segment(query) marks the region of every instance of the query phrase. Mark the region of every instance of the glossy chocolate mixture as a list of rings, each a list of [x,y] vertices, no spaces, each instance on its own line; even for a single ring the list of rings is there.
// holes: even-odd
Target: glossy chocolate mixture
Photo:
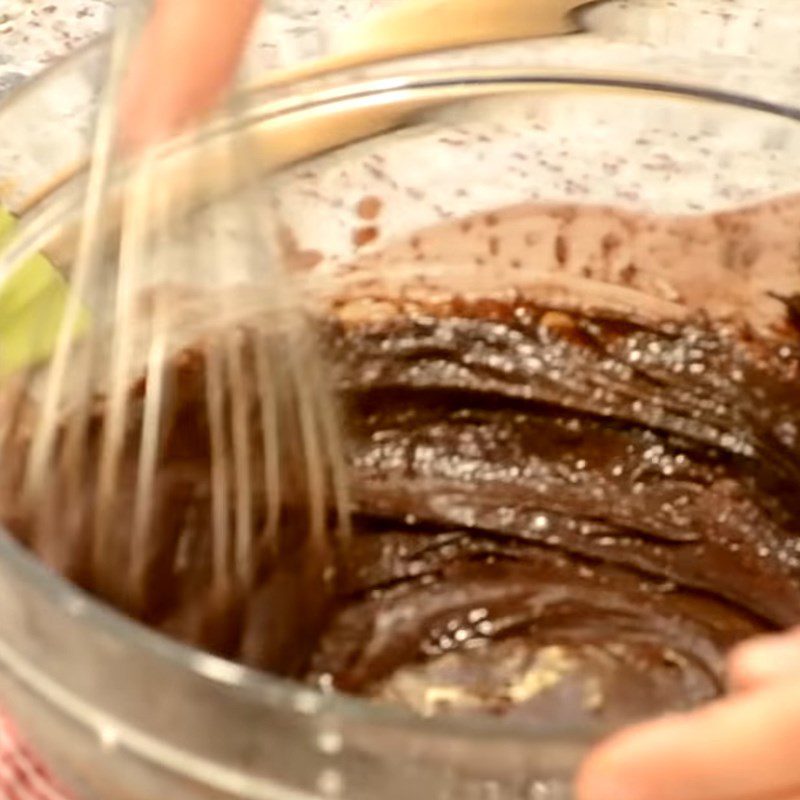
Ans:
[[[5,523],[49,564],[102,597],[168,633],[245,663],[412,708],[424,714],[485,712],[546,721],[615,723],[704,702],[722,691],[724,653],[743,638],[800,621],[800,351],[788,335],[778,344],[755,337],[748,329],[696,319],[656,325],[538,305],[519,299],[434,303],[360,322],[326,321],[323,330],[346,417],[356,536],[340,553],[335,582],[325,585],[322,567],[302,544],[303,514],[288,515],[277,548],[256,554],[257,590],[221,596],[209,588],[211,535],[208,423],[203,390],[206,365],[201,349],[187,351],[171,365],[170,398],[154,501],[158,523],[148,539],[139,592],[126,591],[118,560],[96,558],[88,533],[100,421],[92,418],[84,475],[65,478],[54,471],[51,501],[33,512],[19,504],[19,465],[28,443],[22,425],[6,448],[0,506]],[[130,539],[140,408],[132,418],[114,516],[119,543]],[[82,503],[57,502],[80,486]],[[244,364],[255,335],[244,329]]]
[[[723,653],[742,637],[800,620],[800,520],[797,389],[799,351],[788,343],[770,348],[737,332],[699,321],[654,327],[539,308],[523,302],[495,303],[455,303],[427,315],[341,330],[333,340],[341,387],[355,410],[352,455],[355,498],[365,532],[356,539],[347,603],[337,611],[312,659],[312,673],[345,689],[409,704],[423,712],[479,709],[540,719],[621,721],[705,701],[721,692]]]
[[[260,556],[258,589],[248,596],[215,595],[209,588],[210,525],[207,422],[202,392],[206,362],[196,350],[173,363],[173,401],[158,479],[157,512],[139,593],[127,591],[116,559],[93,559],[86,512],[61,503],[57,518],[43,520],[18,506],[7,467],[2,501],[5,521],[46,560],[77,582],[164,631],[229,657],[356,693],[407,704],[423,713],[485,711],[549,720],[614,722],[695,704],[716,696],[723,686],[722,663],[727,648],[748,635],[800,621],[800,468],[796,393],[800,352],[791,343],[771,348],[741,333],[698,322],[654,327],[542,308],[521,300],[448,303],[359,324],[325,323],[339,391],[351,425],[349,444],[356,536],[343,553],[335,587],[325,591],[320,569],[288,522],[277,558]],[[122,542],[130,535],[137,422],[133,419],[116,518]],[[91,474],[83,485],[85,508],[94,503]],[[75,484],[54,478],[55,498]],[[59,527],[58,537],[42,536],[42,525]],[[5,454],[23,456],[24,442]]]

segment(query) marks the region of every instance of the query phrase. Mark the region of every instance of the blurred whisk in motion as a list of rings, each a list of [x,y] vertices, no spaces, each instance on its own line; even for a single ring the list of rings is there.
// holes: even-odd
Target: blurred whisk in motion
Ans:
[[[119,145],[120,100],[144,21],[138,8],[122,4],[117,11],[103,100],[94,131],[92,163],[22,221],[18,234],[3,253],[4,270],[12,268],[32,253],[54,247],[68,283],[68,296],[51,358],[7,379],[2,392],[2,492],[19,517],[14,529],[52,567],[129,612],[147,620],[168,617],[177,596],[195,595],[197,638],[205,641],[234,606],[241,608],[262,572],[278,563],[301,563],[309,586],[324,595],[337,545],[347,533],[346,479],[338,414],[308,310],[282,259],[270,215],[270,195],[250,165],[253,145],[240,125],[235,91],[211,121],[178,139],[127,156]],[[215,141],[213,161],[197,143]],[[210,184],[227,189],[224,197],[208,192]]]

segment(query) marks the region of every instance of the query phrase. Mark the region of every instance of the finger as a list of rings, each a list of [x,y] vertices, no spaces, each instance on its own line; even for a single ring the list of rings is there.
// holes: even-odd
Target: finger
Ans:
[[[800,680],[800,629],[794,629],[784,633],[758,637],[743,643],[733,650],[728,659],[728,684],[733,691],[751,691],[778,682]]]
[[[233,78],[261,0],[156,0],[153,14],[134,53],[131,70],[124,84],[121,101],[120,134],[123,146],[134,149],[164,139],[213,107]]]
[[[694,712],[638,726],[613,737],[590,755],[580,773],[577,784],[577,797],[581,800],[742,800],[789,797],[800,793],[800,680],[732,697]]]

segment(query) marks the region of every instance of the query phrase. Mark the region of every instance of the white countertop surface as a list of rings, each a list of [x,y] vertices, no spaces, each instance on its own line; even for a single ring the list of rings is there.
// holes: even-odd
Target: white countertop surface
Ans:
[[[800,18],[796,0],[603,0],[591,3],[579,11],[582,33],[504,45],[480,51],[465,51],[424,58],[424,64],[445,62],[455,65],[487,64],[533,65],[556,70],[588,68],[623,72],[637,70],[671,81],[689,81],[800,108]],[[109,23],[116,0],[0,0],[0,92],[99,34]],[[258,66],[285,65],[329,50],[342,27],[381,6],[403,0],[270,0],[257,32],[254,53]],[[797,189],[795,171],[762,164],[765,133],[757,126],[752,144],[744,149],[730,125],[715,146],[723,153],[731,148],[738,153],[737,168],[750,193],[741,197],[731,186],[731,168],[724,165],[703,174],[723,176],[722,192],[733,202],[752,200],[752,192],[771,194]],[[16,176],[27,173],[18,151],[24,150],[34,168],[46,163],[53,145],[46,126],[34,141],[21,127],[24,145],[16,146],[11,133],[0,144],[0,173]],[[73,117],[68,107],[80,104],[80,98],[60,95],[51,115],[57,126]],[[620,186],[621,177],[612,187],[615,191],[640,192],[641,187]],[[84,142],[84,134],[78,130],[73,137],[77,147]],[[526,173],[525,180],[537,186],[536,177]],[[67,141],[63,127],[58,128],[63,143]],[[790,151],[800,138],[792,134]],[[664,186],[658,186],[659,197],[665,197]],[[681,210],[683,198],[673,201]],[[330,192],[344,191],[337,185]]]
[[[788,80],[789,74],[800,68],[800,20],[796,0],[608,0],[587,6],[580,14],[586,33],[538,44],[544,52],[559,60],[566,51],[579,59],[602,59],[610,47],[618,55],[627,49],[653,48],[684,56],[711,53],[731,59],[733,70],[737,59],[746,59],[751,68],[756,63],[769,73],[780,67],[787,80],[784,90],[774,86],[774,80],[765,81],[773,92],[783,92],[788,96],[800,96],[800,80]],[[48,63],[94,37],[107,26],[113,7],[113,0],[3,0],[0,9],[0,91],[16,83]],[[272,0],[258,33],[258,51],[266,66],[277,63],[287,63],[325,51],[340,28],[376,8],[399,0]],[[509,47],[519,53],[519,44]]]

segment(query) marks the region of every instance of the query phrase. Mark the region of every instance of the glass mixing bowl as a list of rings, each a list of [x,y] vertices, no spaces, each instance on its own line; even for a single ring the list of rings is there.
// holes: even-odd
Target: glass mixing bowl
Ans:
[[[288,91],[252,92],[238,124],[258,128],[277,173],[270,179],[278,220],[298,269],[310,277],[347,275],[351,286],[368,285],[375,275],[348,272],[347,265],[373,251],[393,254],[372,260],[379,274],[407,279],[425,291],[480,285],[483,291],[512,292],[521,285],[551,287],[559,264],[591,259],[578,225],[525,261],[518,227],[498,226],[517,242],[513,254],[486,229],[498,225],[496,210],[513,206],[594,205],[661,215],[694,215],[772,200],[786,223],[764,228],[774,260],[795,258],[800,240],[800,157],[799,112],[700,86],[603,74],[546,73],[532,68],[427,70],[395,67],[335,76]],[[51,574],[8,536],[0,536],[0,696],[31,741],[78,797],[88,800],[139,800],[237,797],[270,800],[310,798],[472,800],[562,800],[570,796],[569,780],[601,730],[534,728],[493,719],[421,719],[404,711],[314,691],[186,648],[128,620]],[[86,135],[96,110],[98,72],[102,70],[102,48],[94,47],[27,86],[0,110],[2,199],[31,223],[52,210],[61,172],[87,153]],[[702,304],[704,295],[688,296],[731,255],[710,246],[690,277],[672,284],[662,262],[642,288],[621,287],[618,297],[629,308],[656,302]],[[778,287],[751,279],[759,320],[780,309],[769,290],[800,291],[800,274],[787,268]],[[419,254],[391,245],[432,226],[449,231],[447,237],[428,236]],[[619,276],[590,270],[583,274],[587,291],[607,289]],[[460,227],[458,218],[483,214],[484,229]],[[651,266],[645,246],[630,255],[645,274]]]

